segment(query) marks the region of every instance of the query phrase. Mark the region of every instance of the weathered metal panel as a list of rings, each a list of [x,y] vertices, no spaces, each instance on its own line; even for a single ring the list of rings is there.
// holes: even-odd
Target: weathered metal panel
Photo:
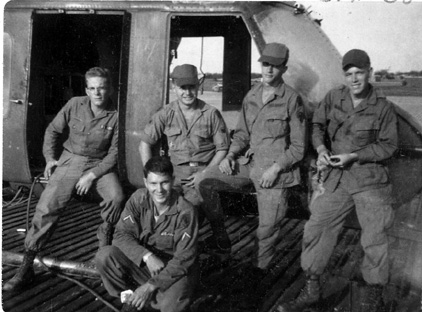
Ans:
[[[4,81],[6,88],[4,88],[3,105],[4,109],[3,122],[3,180],[27,183],[32,181],[29,166],[26,139],[26,127],[28,104],[28,91],[29,77],[32,23],[31,14],[31,10],[18,10],[13,12],[5,11],[4,20],[4,36],[6,44],[4,53],[5,59],[5,72]]]
[[[168,81],[168,47],[169,43],[168,16],[168,12],[146,11],[141,11],[132,13],[131,36],[131,44],[129,64],[127,107],[124,126],[125,132],[125,146],[127,173],[128,182],[138,187],[143,185],[142,165],[138,150],[140,140],[139,133],[144,128],[151,116],[155,112],[164,105],[165,98]]]
[[[394,102],[399,121],[398,127],[399,135],[399,146],[400,150],[398,156],[390,163],[390,172],[392,177],[394,194],[397,204],[406,203],[422,190],[422,112],[421,108],[422,98],[412,97],[389,97],[388,99]],[[418,231],[422,231],[421,226]]]

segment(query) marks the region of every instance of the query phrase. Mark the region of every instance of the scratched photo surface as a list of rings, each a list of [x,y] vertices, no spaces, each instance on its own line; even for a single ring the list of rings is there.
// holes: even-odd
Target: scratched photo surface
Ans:
[[[398,119],[398,148],[394,156],[385,162],[392,187],[394,218],[387,227],[389,277],[382,294],[386,312],[421,311],[422,277],[422,1],[409,0],[361,1],[308,1],[288,2],[226,1],[188,2],[99,0],[95,1],[67,1],[15,0],[8,2],[2,0],[3,50],[2,196],[2,286],[16,274],[24,259],[26,234],[29,230],[41,195],[49,182],[44,176],[46,161],[43,147],[46,128],[70,99],[87,95],[85,71],[97,65],[110,70],[113,89],[110,98],[119,114],[118,153],[115,168],[127,200],[138,188],[145,189],[143,168],[139,148],[144,129],[155,113],[177,99],[170,76],[176,66],[188,63],[196,66],[200,83],[197,98],[219,110],[230,134],[234,133],[241,115],[243,101],[248,91],[262,83],[262,67],[258,60],[266,43],[276,42],[286,44],[290,54],[283,80],[302,97],[309,126],[316,108],[330,90],[347,82],[341,64],[343,55],[351,49],[363,49],[370,57],[372,72],[369,82],[392,102]],[[224,225],[232,246],[229,253],[223,254],[214,251],[207,246],[214,232],[207,218],[199,218],[197,261],[200,273],[188,306],[189,311],[205,312],[284,311],[282,305],[298,297],[306,283],[306,275],[301,266],[304,228],[310,217],[310,204],[325,188],[315,177],[317,153],[312,146],[310,130],[305,158],[299,163],[301,183],[288,189],[287,214],[280,223],[272,260],[265,271],[256,273],[249,264],[256,258],[259,221],[257,191],[252,183],[234,192],[223,184],[218,196],[224,213]],[[27,286],[15,292],[2,291],[2,309],[7,312],[36,311],[120,311],[135,289],[125,289],[116,297],[107,291],[93,260],[99,249],[98,228],[103,221],[101,200],[94,191],[82,196],[74,194],[65,207],[59,210],[60,219],[46,245],[37,254],[34,262],[35,278]],[[342,227],[326,269],[320,278],[322,293],[320,300],[304,311],[323,312],[332,311],[357,312],[365,296],[360,269],[364,252],[361,243],[362,229],[353,208]],[[87,126],[78,128],[72,122],[57,142],[57,161],[61,155],[70,131],[78,131],[82,137]],[[169,148],[165,135],[153,148],[153,154],[169,154]],[[163,241],[174,239],[174,234],[164,229],[160,236]],[[238,162],[248,163],[249,158],[242,155]],[[268,116],[268,123],[277,120],[278,116]],[[125,216],[127,222],[135,223],[132,217]]]

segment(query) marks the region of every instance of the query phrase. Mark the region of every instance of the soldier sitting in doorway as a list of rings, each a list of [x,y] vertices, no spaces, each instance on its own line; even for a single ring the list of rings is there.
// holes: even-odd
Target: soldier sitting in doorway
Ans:
[[[281,312],[295,312],[303,310],[318,302],[321,297],[320,277],[327,265],[336,244],[338,236],[348,213],[355,208],[362,231],[360,240],[364,250],[364,256],[361,266],[361,271],[365,284],[364,298],[359,302],[360,312],[377,312],[383,305],[382,299],[383,287],[387,284],[389,276],[387,228],[392,224],[394,215],[392,207],[393,200],[392,189],[385,161],[393,156],[398,146],[397,118],[393,106],[380,91],[373,87],[369,82],[372,71],[369,57],[365,51],[354,49],[344,55],[342,63],[347,84],[331,90],[321,102],[314,113],[312,124],[313,128],[312,141],[318,155],[317,165],[325,171],[323,185],[324,191],[313,199],[310,206],[311,216],[305,225],[302,248],[301,265],[307,277],[305,288],[295,300],[280,305],[277,310]]]
[[[40,198],[32,221],[32,225],[25,238],[25,253],[23,262],[16,275],[3,286],[4,291],[16,291],[32,282],[34,277],[33,262],[37,253],[45,246],[58,225],[60,217],[74,193],[85,196],[91,190],[102,198],[100,205],[102,209],[101,214],[103,221],[97,232],[100,247],[111,243],[114,226],[118,220],[123,206],[124,196],[116,171],[118,148],[118,114],[110,98],[113,91],[111,77],[108,70],[99,67],[95,67],[88,70],[85,75],[87,96],[71,98],[47,127],[44,139],[43,153],[47,163],[44,172],[44,177],[49,180]],[[63,152],[59,155],[61,138],[68,132],[68,139],[63,144]]]

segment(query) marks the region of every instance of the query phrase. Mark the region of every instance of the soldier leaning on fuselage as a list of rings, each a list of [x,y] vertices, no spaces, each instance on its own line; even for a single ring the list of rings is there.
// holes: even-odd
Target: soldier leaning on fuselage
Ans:
[[[372,72],[369,56],[364,51],[354,49],[344,55],[342,63],[347,85],[331,90],[321,102],[314,113],[312,141],[318,155],[317,166],[324,171],[323,191],[314,198],[310,205],[311,217],[305,225],[302,249],[301,264],[307,276],[306,286],[297,299],[283,304],[277,310],[281,312],[293,312],[300,311],[319,301],[321,294],[319,279],[325,268],[336,244],[339,233],[349,212],[355,207],[361,229],[361,241],[364,251],[364,256],[361,266],[362,277],[366,283],[365,294],[359,303],[361,312],[376,312],[383,304],[382,300],[383,286],[387,284],[389,276],[388,253],[388,238],[385,230],[392,224],[394,217],[392,191],[385,160],[390,159],[398,148],[397,118],[393,106],[380,91],[373,87],[368,81]]]
[[[219,191],[242,191],[246,185],[252,185],[256,188],[259,216],[259,223],[257,231],[256,254],[248,267],[248,271],[257,279],[263,276],[275,254],[275,243],[280,232],[280,223],[284,217],[287,209],[287,193],[289,188],[300,183],[299,163],[305,154],[306,130],[306,121],[304,107],[301,98],[290,86],[286,85],[282,77],[288,68],[289,49],[283,44],[275,43],[268,43],[264,49],[260,58],[263,82],[253,87],[244,98],[242,107],[229,151],[225,159],[221,161],[219,165],[209,169],[202,178],[199,184],[199,189],[205,205],[211,207],[221,207]],[[243,162],[239,156],[246,152],[249,159]]]

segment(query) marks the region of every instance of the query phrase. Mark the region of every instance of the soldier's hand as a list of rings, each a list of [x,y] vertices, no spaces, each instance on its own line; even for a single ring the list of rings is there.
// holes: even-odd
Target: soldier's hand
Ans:
[[[157,275],[165,266],[162,260],[153,254],[147,258],[146,263],[147,266],[149,271],[151,274],[153,276]]]
[[[220,162],[219,167],[220,171],[225,174],[230,175],[234,172],[235,168],[235,160],[231,157],[226,157]]]
[[[330,165],[333,167],[337,167],[341,168],[356,160],[357,160],[357,154],[353,153],[345,153],[347,154],[342,154],[334,155],[330,156],[329,161],[330,159]]]
[[[57,162],[56,160],[52,160],[47,162],[44,172],[44,178],[48,180],[52,174],[53,173],[53,169],[57,166]]]
[[[137,310],[141,310],[151,299],[157,287],[147,282],[141,286],[137,288],[131,296],[128,301],[128,305],[129,304],[137,308]]]
[[[189,187],[193,187],[195,186],[196,178],[197,180],[197,175],[201,173],[199,172],[197,172],[193,174],[186,179],[186,181],[185,186]]]
[[[76,189],[76,193],[79,195],[85,195],[89,190],[92,185],[92,184],[96,177],[95,176],[92,172],[89,173],[84,175],[80,178],[75,187]]]
[[[281,169],[279,165],[276,163],[273,164],[273,165],[264,172],[261,178],[258,182],[259,182],[261,187],[264,188],[271,188],[276,180],[278,176]]]
[[[330,153],[327,149],[323,149],[318,155],[317,164],[317,166],[326,166],[331,165],[330,158]]]

